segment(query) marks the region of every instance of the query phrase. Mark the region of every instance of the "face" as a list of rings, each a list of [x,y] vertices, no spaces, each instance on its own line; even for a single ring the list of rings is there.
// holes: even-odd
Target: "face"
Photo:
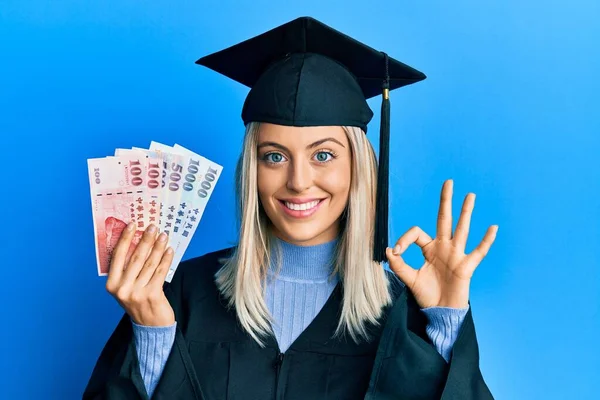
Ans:
[[[338,126],[302,127],[293,127],[261,123],[258,138],[258,191],[260,200],[265,211],[270,220],[275,235],[286,242],[306,246],[324,243],[333,240],[338,234],[340,227],[340,217],[348,202],[351,176],[351,155],[349,142],[343,128]]]

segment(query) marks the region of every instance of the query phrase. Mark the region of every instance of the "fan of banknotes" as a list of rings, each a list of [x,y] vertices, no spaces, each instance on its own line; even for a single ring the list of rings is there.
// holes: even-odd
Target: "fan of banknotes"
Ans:
[[[132,221],[136,224],[136,232],[129,250],[130,256],[148,225],[153,224],[158,227],[160,232],[168,233],[169,245],[174,249],[174,257],[165,281],[170,282],[194,234],[222,170],[221,166],[179,145],[170,146],[152,141],[149,148],[116,149],[115,155],[103,158],[88,159],[88,167],[93,215],[98,276],[107,275],[113,250],[124,228]]]

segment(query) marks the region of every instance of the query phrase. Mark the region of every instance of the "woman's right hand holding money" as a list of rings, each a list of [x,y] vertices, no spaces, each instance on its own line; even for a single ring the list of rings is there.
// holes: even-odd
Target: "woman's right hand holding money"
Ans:
[[[163,291],[163,284],[174,255],[173,249],[167,248],[167,236],[164,232],[159,235],[155,225],[151,225],[147,228],[129,260],[125,260],[135,233],[135,224],[131,223],[123,231],[113,252],[106,288],[116,299],[136,324],[148,326],[166,326],[171,325],[176,321],[173,310]]]

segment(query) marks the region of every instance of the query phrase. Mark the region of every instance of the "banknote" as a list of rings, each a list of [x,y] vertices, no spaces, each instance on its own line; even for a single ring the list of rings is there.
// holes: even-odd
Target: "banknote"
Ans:
[[[165,157],[167,156],[159,151],[154,151],[142,148],[136,147],[132,147],[132,150],[138,151],[142,152],[146,154],[151,158],[157,159],[159,163],[160,179],[160,189],[159,193],[160,203],[158,216],[159,228],[161,232],[164,230],[165,224],[165,219],[163,218],[164,206],[164,200],[166,197],[166,191],[168,190],[166,187],[166,162]]]
[[[177,169],[173,169],[170,178],[171,182],[181,182],[178,188],[182,190],[179,204],[174,207],[167,207],[167,220],[173,219],[171,244],[175,252],[174,258],[169,271],[166,277],[166,281],[170,282],[186,250],[195,231],[197,223],[200,219],[206,204],[212,193],[212,189],[221,172],[221,166],[179,145],[171,146],[153,141],[150,145],[150,149],[169,155],[177,155],[182,157],[184,169],[177,165]],[[205,179],[207,172],[209,181]]]
[[[162,222],[160,216],[160,212],[162,208],[162,192],[164,185],[164,180],[162,176],[163,168],[163,162],[160,154],[144,149],[115,149],[115,156],[128,157],[140,157],[144,162],[144,203],[148,210],[146,216],[146,225],[151,224],[156,225],[162,232]]]
[[[115,149],[115,156],[130,166],[130,171],[137,186],[142,191],[141,197],[137,199],[138,204],[135,206],[137,212],[136,219],[142,221],[144,229],[151,224],[159,226],[159,218],[161,191],[161,180],[162,164],[160,160],[155,157],[149,157],[146,153],[129,149]]]
[[[188,172],[193,171],[195,174],[192,184],[187,186],[186,191],[189,195],[188,205],[182,229],[182,237],[178,244],[178,247],[174,248],[175,253],[172,266],[167,275],[166,280],[170,282],[174,274],[177,267],[181,261],[202,216],[215,186],[221,174],[222,166],[207,159],[175,143],[174,149],[179,152],[188,156],[190,160]]]
[[[169,237],[169,246],[174,247],[179,239],[180,233],[174,229],[177,223],[177,211],[179,207],[183,189],[181,180],[183,169],[185,163],[184,156],[174,153],[170,147],[156,142],[151,142],[150,150],[155,151],[160,153],[163,161],[163,177],[165,184],[162,190],[163,207],[162,218],[164,219],[163,230]]]
[[[98,275],[107,275],[109,268],[113,251],[122,232],[128,223],[132,221],[136,221],[136,231],[127,256],[128,258],[140,239],[145,227],[143,218],[138,217],[142,214],[135,208],[140,204],[143,193],[143,189],[137,184],[136,175],[131,172],[131,166],[123,159],[115,157],[110,158],[88,159],[88,166],[92,205],[96,255],[98,271]]]
[[[136,232],[127,254],[127,260],[138,244],[143,233],[149,224],[155,224],[159,230],[168,234],[168,245],[172,247],[175,254],[165,280],[170,282],[189,245],[215,186],[221,174],[222,166],[180,145],[170,146],[153,141],[148,149],[136,147],[129,149],[116,149],[114,155],[103,158],[88,159],[88,166],[93,216],[97,266],[99,275],[108,275],[113,251],[122,232],[130,221],[135,222]]]

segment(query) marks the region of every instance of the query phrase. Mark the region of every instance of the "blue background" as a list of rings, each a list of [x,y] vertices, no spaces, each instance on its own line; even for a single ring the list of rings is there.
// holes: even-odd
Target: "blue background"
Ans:
[[[107,1],[100,2],[1,0],[0,5],[0,133],[2,137],[2,266],[0,372],[2,398],[80,398],[98,355],[123,312],[105,290],[105,278],[97,277],[86,159],[110,155],[116,147],[147,146],[151,140],[180,143],[224,165],[223,174],[185,258],[228,246],[235,242],[233,171],[244,134],[239,112],[248,89],[194,63],[196,59],[304,15],[310,15],[425,72],[429,79],[392,93],[391,233],[394,240],[416,224],[434,237],[441,185],[445,179],[454,178],[454,225],[467,192],[477,193],[467,251],[472,251],[491,224],[499,224],[498,238],[472,278],[471,299],[481,354],[481,369],[489,386],[497,399],[597,399],[600,317],[599,205],[600,93],[600,1],[555,1],[304,1]],[[377,143],[379,98],[369,101],[376,114],[368,136]],[[407,262],[418,268],[423,260],[417,245],[406,251]]]

